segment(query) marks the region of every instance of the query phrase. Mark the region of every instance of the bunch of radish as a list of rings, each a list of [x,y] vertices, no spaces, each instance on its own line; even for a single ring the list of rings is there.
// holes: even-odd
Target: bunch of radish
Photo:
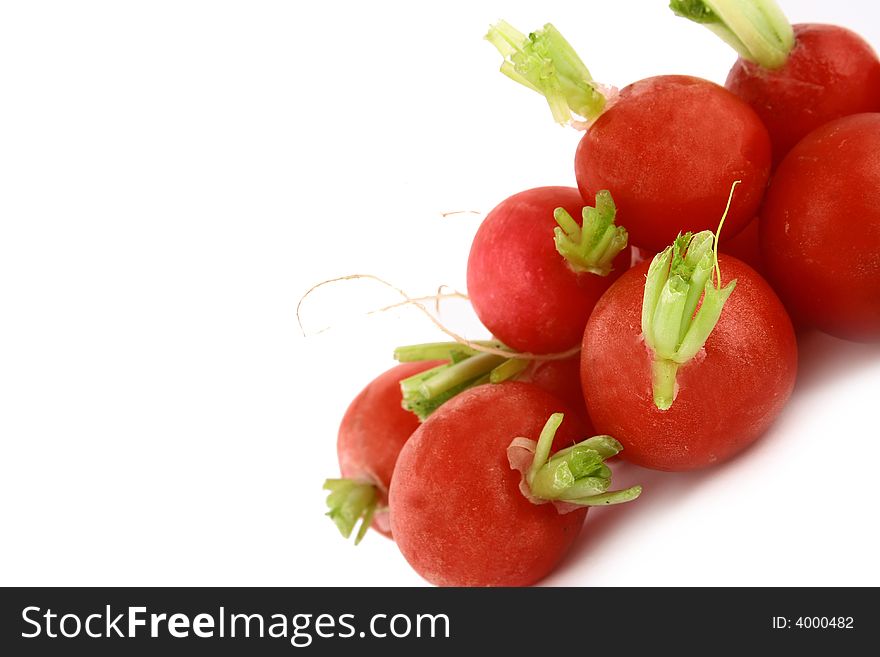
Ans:
[[[772,0],[672,0],[673,12],[711,28],[740,54],[724,86],[690,76],[664,75],[634,82],[617,93],[595,81],[572,47],[551,24],[526,36],[502,20],[486,36],[503,56],[502,73],[545,97],[556,120],[585,130],[573,155],[577,187],[529,188],[502,201],[485,217],[470,248],[467,273],[469,302],[493,339],[410,345],[396,350],[397,365],[370,383],[348,408],[338,434],[338,452],[342,478],[327,480],[329,515],[347,538],[357,526],[356,543],[370,526],[393,539],[414,569],[432,584],[456,586],[516,586],[534,584],[552,570],[580,532],[590,506],[629,502],[639,497],[641,486],[614,491],[608,460],[617,456],[643,467],[674,472],[709,467],[734,456],[765,433],[791,396],[797,371],[797,332],[812,327],[846,339],[880,341],[880,62],[870,46],[850,30],[830,25],[791,25]]]

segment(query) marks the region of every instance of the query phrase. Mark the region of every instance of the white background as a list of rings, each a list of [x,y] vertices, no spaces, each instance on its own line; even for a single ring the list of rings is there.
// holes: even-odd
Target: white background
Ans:
[[[467,253],[479,214],[443,214],[464,209],[485,212],[514,191],[545,184],[574,184],[572,160],[579,133],[554,125],[543,100],[497,74],[500,57],[482,37],[488,24],[503,16],[525,32],[551,20],[574,43],[598,80],[619,86],[656,73],[687,73],[723,82],[734,55],[709,32],[671,15],[665,1],[368,3],[228,2],[5,2],[0,10],[0,579],[2,585],[421,585],[392,543],[373,533],[356,549],[324,518],[323,478],[336,475],[335,432],[348,402],[371,378],[389,366],[393,346],[443,337],[412,309],[364,317],[363,312],[398,300],[373,282],[349,282],[320,290],[303,303],[304,339],[295,321],[296,302],[312,283],[350,273],[379,274],[414,294],[431,294],[440,283],[463,289]],[[848,344],[812,333],[805,339],[799,388],[777,425],[756,446],[731,463],[704,472],[674,475],[618,467],[618,485],[641,481],[646,489],[638,504],[593,511],[571,556],[545,583],[559,585],[879,585],[877,392],[880,387],[880,347]],[[877,47],[880,31],[874,2],[784,1],[790,19],[835,22],[857,28]],[[460,301],[442,319],[472,337],[482,336]]]

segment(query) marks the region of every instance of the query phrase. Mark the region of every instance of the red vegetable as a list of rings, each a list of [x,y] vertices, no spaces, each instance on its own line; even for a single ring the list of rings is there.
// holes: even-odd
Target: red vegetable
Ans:
[[[601,189],[611,192],[619,211],[619,222],[627,228],[632,245],[656,252],[668,246],[680,231],[713,229],[726,200],[731,180],[742,181],[738,202],[728,219],[727,236],[734,236],[755,216],[766,186],[770,168],[770,143],[768,133],[756,113],[743,101],[717,84],[699,78],[669,75],[649,78],[631,84],[610,102],[566,40],[551,24],[526,36],[502,21],[490,30],[487,37],[506,58],[501,72],[545,96],[558,122],[570,121],[573,113],[592,121],[579,145],[574,160],[578,187],[584,199],[591,200]]]
[[[768,275],[782,298],[796,316],[824,331],[839,337],[860,340],[880,340],[880,113],[849,116],[822,126],[799,143],[782,162],[769,189],[762,212],[761,239]]]
[[[829,25],[802,24],[794,26],[795,44],[785,65],[779,69],[767,70],[754,63],[739,58],[728,76],[726,87],[743,99],[757,112],[767,127],[773,143],[774,160],[778,162],[801,139],[813,130],[834,119],[856,113],[880,111],[880,61],[869,45],[855,33],[841,27]]]
[[[643,466],[663,470],[688,470],[727,460],[759,437],[776,418],[791,393],[795,379],[797,356],[794,332],[784,308],[767,283],[747,265],[729,256],[720,255],[718,262],[728,284],[725,288],[712,284],[712,235],[706,232],[695,236],[684,235],[652,262],[639,265],[623,275],[598,303],[584,333],[581,374],[586,402],[596,430],[614,435],[626,447],[621,457]]]
[[[802,24],[791,26],[774,2],[753,3],[734,0],[712,3],[716,12],[704,2],[673,0],[671,6],[678,14],[709,26],[741,54],[727,77],[726,86],[755,110],[767,127],[773,144],[774,163],[778,163],[795,144],[813,130],[834,119],[853,114],[880,111],[880,61],[870,46],[857,34],[840,26],[817,24]]]
[[[617,101],[599,117],[582,138],[575,155],[575,171],[580,192],[587,199],[599,189],[610,189],[619,209],[619,221],[628,228],[632,244],[656,252],[661,250],[681,232],[714,228],[727,196],[731,179],[743,180],[737,204],[729,216],[725,231],[731,236],[741,231],[756,214],[764,192],[770,168],[770,144],[766,130],[752,109],[725,89],[709,81],[687,76],[660,76],[639,81],[623,89]]]
[[[342,479],[327,480],[324,487],[331,491],[328,498],[329,514],[347,539],[358,520],[362,523],[355,543],[360,541],[370,525],[386,536],[390,536],[390,524],[387,518],[387,494],[396,460],[403,445],[420,424],[416,416],[403,409],[400,385],[401,380],[442,363],[442,361],[428,361],[397,365],[379,376],[366,386],[349,405],[339,428],[337,443],[337,450]]]
[[[583,209],[586,229],[571,217],[582,217],[583,203],[577,189],[565,187],[541,187],[513,195],[494,208],[481,224],[471,247],[467,272],[468,292],[475,311],[484,325],[505,345],[520,352],[543,353],[562,352],[577,345],[592,308],[605,289],[629,266],[630,254],[626,246],[626,231],[614,225],[615,207],[608,193],[596,194],[596,207]]]
[[[546,419],[564,408],[562,402],[532,384],[510,382],[468,389],[438,409],[413,435],[400,452],[389,495],[392,530],[398,547],[415,570],[431,583],[447,586],[525,586],[540,580],[558,563],[580,531],[586,509],[561,514],[553,504],[537,503],[552,499],[578,505],[609,504],[632,500],[641,492],[639,487],[607,494],[611,471],[601,461],[619,450],[619,444],[607,437],[592,438],[547,460],[551,442],[556,449],[570,445],[581,435],[576,421],[561,423],[561,415]],[[509,450],[522,456],[530,444],[517,437],[539,438],[533,465],[521,473],[511,468]],[[524,488],[535,501],[528,500],[520,486]]]

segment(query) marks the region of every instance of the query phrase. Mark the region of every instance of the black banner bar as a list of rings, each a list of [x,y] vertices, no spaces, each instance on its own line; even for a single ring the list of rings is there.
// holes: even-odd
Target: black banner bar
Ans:
[[[224,588],[27,588],[1,590],[2,655],[87,654],[91,655],[152,654],[170,655],[217,654],[335,654],[357,650],[381,650],[381,654],[449,654],[450,650],[488,646],[497,654],[593,654],[602,647],[631,652],[645,645],[678,654],[708,654],[740,648],[849,650],[876,643],[880,636],[876,589],[618,589],[586,588],[480,589]]]

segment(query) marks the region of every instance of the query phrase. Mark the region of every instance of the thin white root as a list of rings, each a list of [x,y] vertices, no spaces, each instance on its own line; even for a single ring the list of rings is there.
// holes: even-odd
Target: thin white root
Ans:
[[[479,211],[475,210],[456,210],[454,211],[450,211],[442,212],[440,216],[445,218],[451,216],[462,214],[482,215],[483,213]]]
[[[536,361],[543,361],[562,360],[576,355],[580,350],[579,345],[564,352],[552,354],[537,354],[526,352],[518,352],[486,346],[470,340],[451,330],[441,323],[423,303],[434,299],[436,308],[439,312],[439,303],[441,298],[456,298],[467,299],[467,295],[457,292],[442,294],[443,285],[439,286],[437,295],[422,297],[412,297],[402,289],[377,276],[369,274],[353,274],[323,281],[313,286],[302,296],[297,305],[296,314],[297,320],[304,337],[308,337],[301,320],[301,308],[304,301],[311,293],[319,288],[329,284],[348,280],[365,279],[377,282],[399,294],[404,301],[367,313],[371,314],[405,306],[411,306],[416,308],[425,316],[442,332],[458,343],[476,351],[516,359]],[[324,329],[315,333],[322,333]]]
[[[470,300],[468,296],[462,293],[455,291],[448,293],[442,293],[438,291],[438,294],[421,297],[416,297],[411,300],[405,300],[370,311],[365,314],[369,315],[373,315],[409,305],[415,302],[434,302],[434,307],[435,313],[440,313],[440,303],[442,300],[453,299]],[[447,286],[441,285],[440,289]]]

